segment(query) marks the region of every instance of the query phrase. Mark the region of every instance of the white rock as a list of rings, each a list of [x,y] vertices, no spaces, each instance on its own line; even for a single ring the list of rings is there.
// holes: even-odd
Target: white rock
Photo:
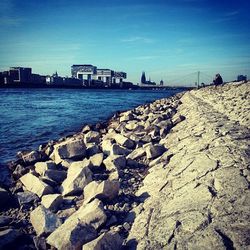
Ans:
[[[101,146],[102,148],[103,153],[107,155],[109,155],[113,144],[110,139],[104,139],[102,142]]]
[[[27,174],[21,177],[20,180],[26,188],[27,190],[36,194],[40,197],[46,194],[54,193],[53,192],[53,188],[43,182],[37,177],[31,174],[32,173],[27,173]]]
[[[93,167],[93,168],[97,168],[100,167],[103,161],[104,155],[103,153],[99,153],[97,154],[96,154],[90,157],[89,160]]]

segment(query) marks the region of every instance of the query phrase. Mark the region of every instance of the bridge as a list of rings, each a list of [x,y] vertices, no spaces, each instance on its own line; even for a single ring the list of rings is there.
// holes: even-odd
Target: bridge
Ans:
[[[187,88],[193,88],[211,84],[213,81],[214,76],[212,76],[204,72],[198,71],[199,72],[195,72],[187,74],[182,76],[178,76],[178,78],[173,79],[169,79],[165,84],[161,85],[155,85],[139,84],[138,86],[142,89],[158,89],[175,88],[173,87],[180,88],[180,87]]]

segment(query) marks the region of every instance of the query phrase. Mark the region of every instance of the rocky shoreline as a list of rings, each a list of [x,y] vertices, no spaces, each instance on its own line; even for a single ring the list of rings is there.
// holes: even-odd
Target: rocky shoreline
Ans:
[[[0,249],[158,249],[246,249],[250,246],[249,207],[250,203],[249,190],[250,173],[249,169],[250,105],[250,82],[246,83],[231,83],[217,87],[213,86],[178,94],[170,98],[158,100],[150,104],[140,106],[132,110],[116,114],[106,123],[93,126],[86,125],[79,133],[42,146],[36,151],[20,154],[20,159],[9,166],[11,177],[2,179],[0,191]]]

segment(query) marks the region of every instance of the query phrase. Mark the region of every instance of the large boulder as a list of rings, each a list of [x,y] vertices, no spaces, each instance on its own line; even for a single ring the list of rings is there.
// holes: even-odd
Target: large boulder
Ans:
[[[146,155],[146,151],[145,148],[141,147],[139,148],[138,148],[134,150],[126,157],[127,159],[136,160]]]
[[[30,173],[28,173],[20,178],[20,180],[26,188],[27,190],[36,194],[40,197],[46,194],[54,193],[53,192],[53,188],[46,184],[37,177],[33,175]]]
[[[64,159],[79,159],[84,157],[85,156],[86,148],[85,143],[84,145],[83,139],[77,138],[71,138],[54,146],[54,150],[51,156],[51,158],[56,162],[54,163],[59,164]]]
[[[119,144],[116,143],[112,145],[110,151],[110,155],[127,155],[132,151],[124,147],[119,145]]]
[[[61,195],[59,194],[51,194],[47,195],[44,195],[42,198],[41,203],[44,207],[53,211],[57,211],[59,207],[63,201],[63,199]]]
[[[38,236],[39,235],[45,234],[53,232],[56,228],[60,226],[62,223],[58,216],[52,213],[52,212],[41,205],[38,207],[30,213],[30,219],[31,223],[35,230]]]
[[[126,148],[131,149],[133,148],[135,144],[133,140],[132,142],[132,140],[128,138],[123,135],[119,134],[115,134],[114,138],[117,143],[122,146]]]
[[[47,238],[47,243],[54,247],[58,249],[81,249],[82,245],[92,240],[97,237],[96,230],[106,222],[107,217],[104,211],[103,205],[101,201],[96,199],[90,203],[86,204],[82,206],[74,213],[58,228]]]
[[[52,161],[49,161],[45,162],[39,162],[35,163],[35,170],[39,175],[43,176],[46,170],[53,169],[57,168],[56,167],[55,163]]]
[[[105,249],[112,250],[117,250],[121,249],[123,241],[123,240],[117,232],[114,232],[110,231],[100,235],[99,237],[92,241],[84,245],[83,244],[82,250],[101,250]]]
[[[121,155],[111,155],[107,157],[103,162],[107,170],[109,170],[118,169],[118,170],[125,167],[126,165],[126,160],[125,156]]]
[[[69,249],[80,250],[82,247],[82,245],[96,238],[97,237],[97,233],[95,229],[91,226],[85,223],[78,221],[73,221],[69,220],[64,223],[60,228],[50,235],[47,239],[47,243],[52,246],[59,250],[64,250]]]
[[[88,166],[88,162],[86,161],[79,161],[77,162],[73,162],[70,166],[68,170],[67,177],[63,182],[61,186],[62,195],[70,195],[78,193],[78,192],[83,190],[83,189],[88,183],[92,181],[92,173]]]
[[[54,181],[57,183],[62,183],[65,179],[67,175],[67,172],[62,170],[57,170],[49,169],[44,172],[44,177]]]
[[[87,203],[92,200],[96,198],[101,199],[107,199],[111,200],[117,196],[119,192],[120,185],[118,181],[105,180],[100,183],[94,181],[88,184],[84,189],[84,203]]]

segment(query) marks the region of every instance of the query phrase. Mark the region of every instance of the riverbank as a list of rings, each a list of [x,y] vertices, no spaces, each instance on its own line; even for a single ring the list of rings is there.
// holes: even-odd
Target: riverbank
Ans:
[[[1,215],[0,248],[7,245],[16,246],[25,245],[32,249],[35,245],[48,250],[51,246],[60,249],[91,249],[105,245],[110,249],[119,249],[123,243],[123,248],[153,249],[172,248],[177,249],[196,248],[240,249],[249,247],[249,131],[249,83],[243,84],[234,83],[216,87],[209,87],[188,92],[140,106],[130,111],[115,114],[107,123],[94,126],[85,126],[81,132],[71,137],[62,139],[55,143],[51,143],[31,153],[22,155],[20,160],[11,166],[13,180],[12,185],[4,187],[10,191],[0,190],[1,200],[5,200]]]

